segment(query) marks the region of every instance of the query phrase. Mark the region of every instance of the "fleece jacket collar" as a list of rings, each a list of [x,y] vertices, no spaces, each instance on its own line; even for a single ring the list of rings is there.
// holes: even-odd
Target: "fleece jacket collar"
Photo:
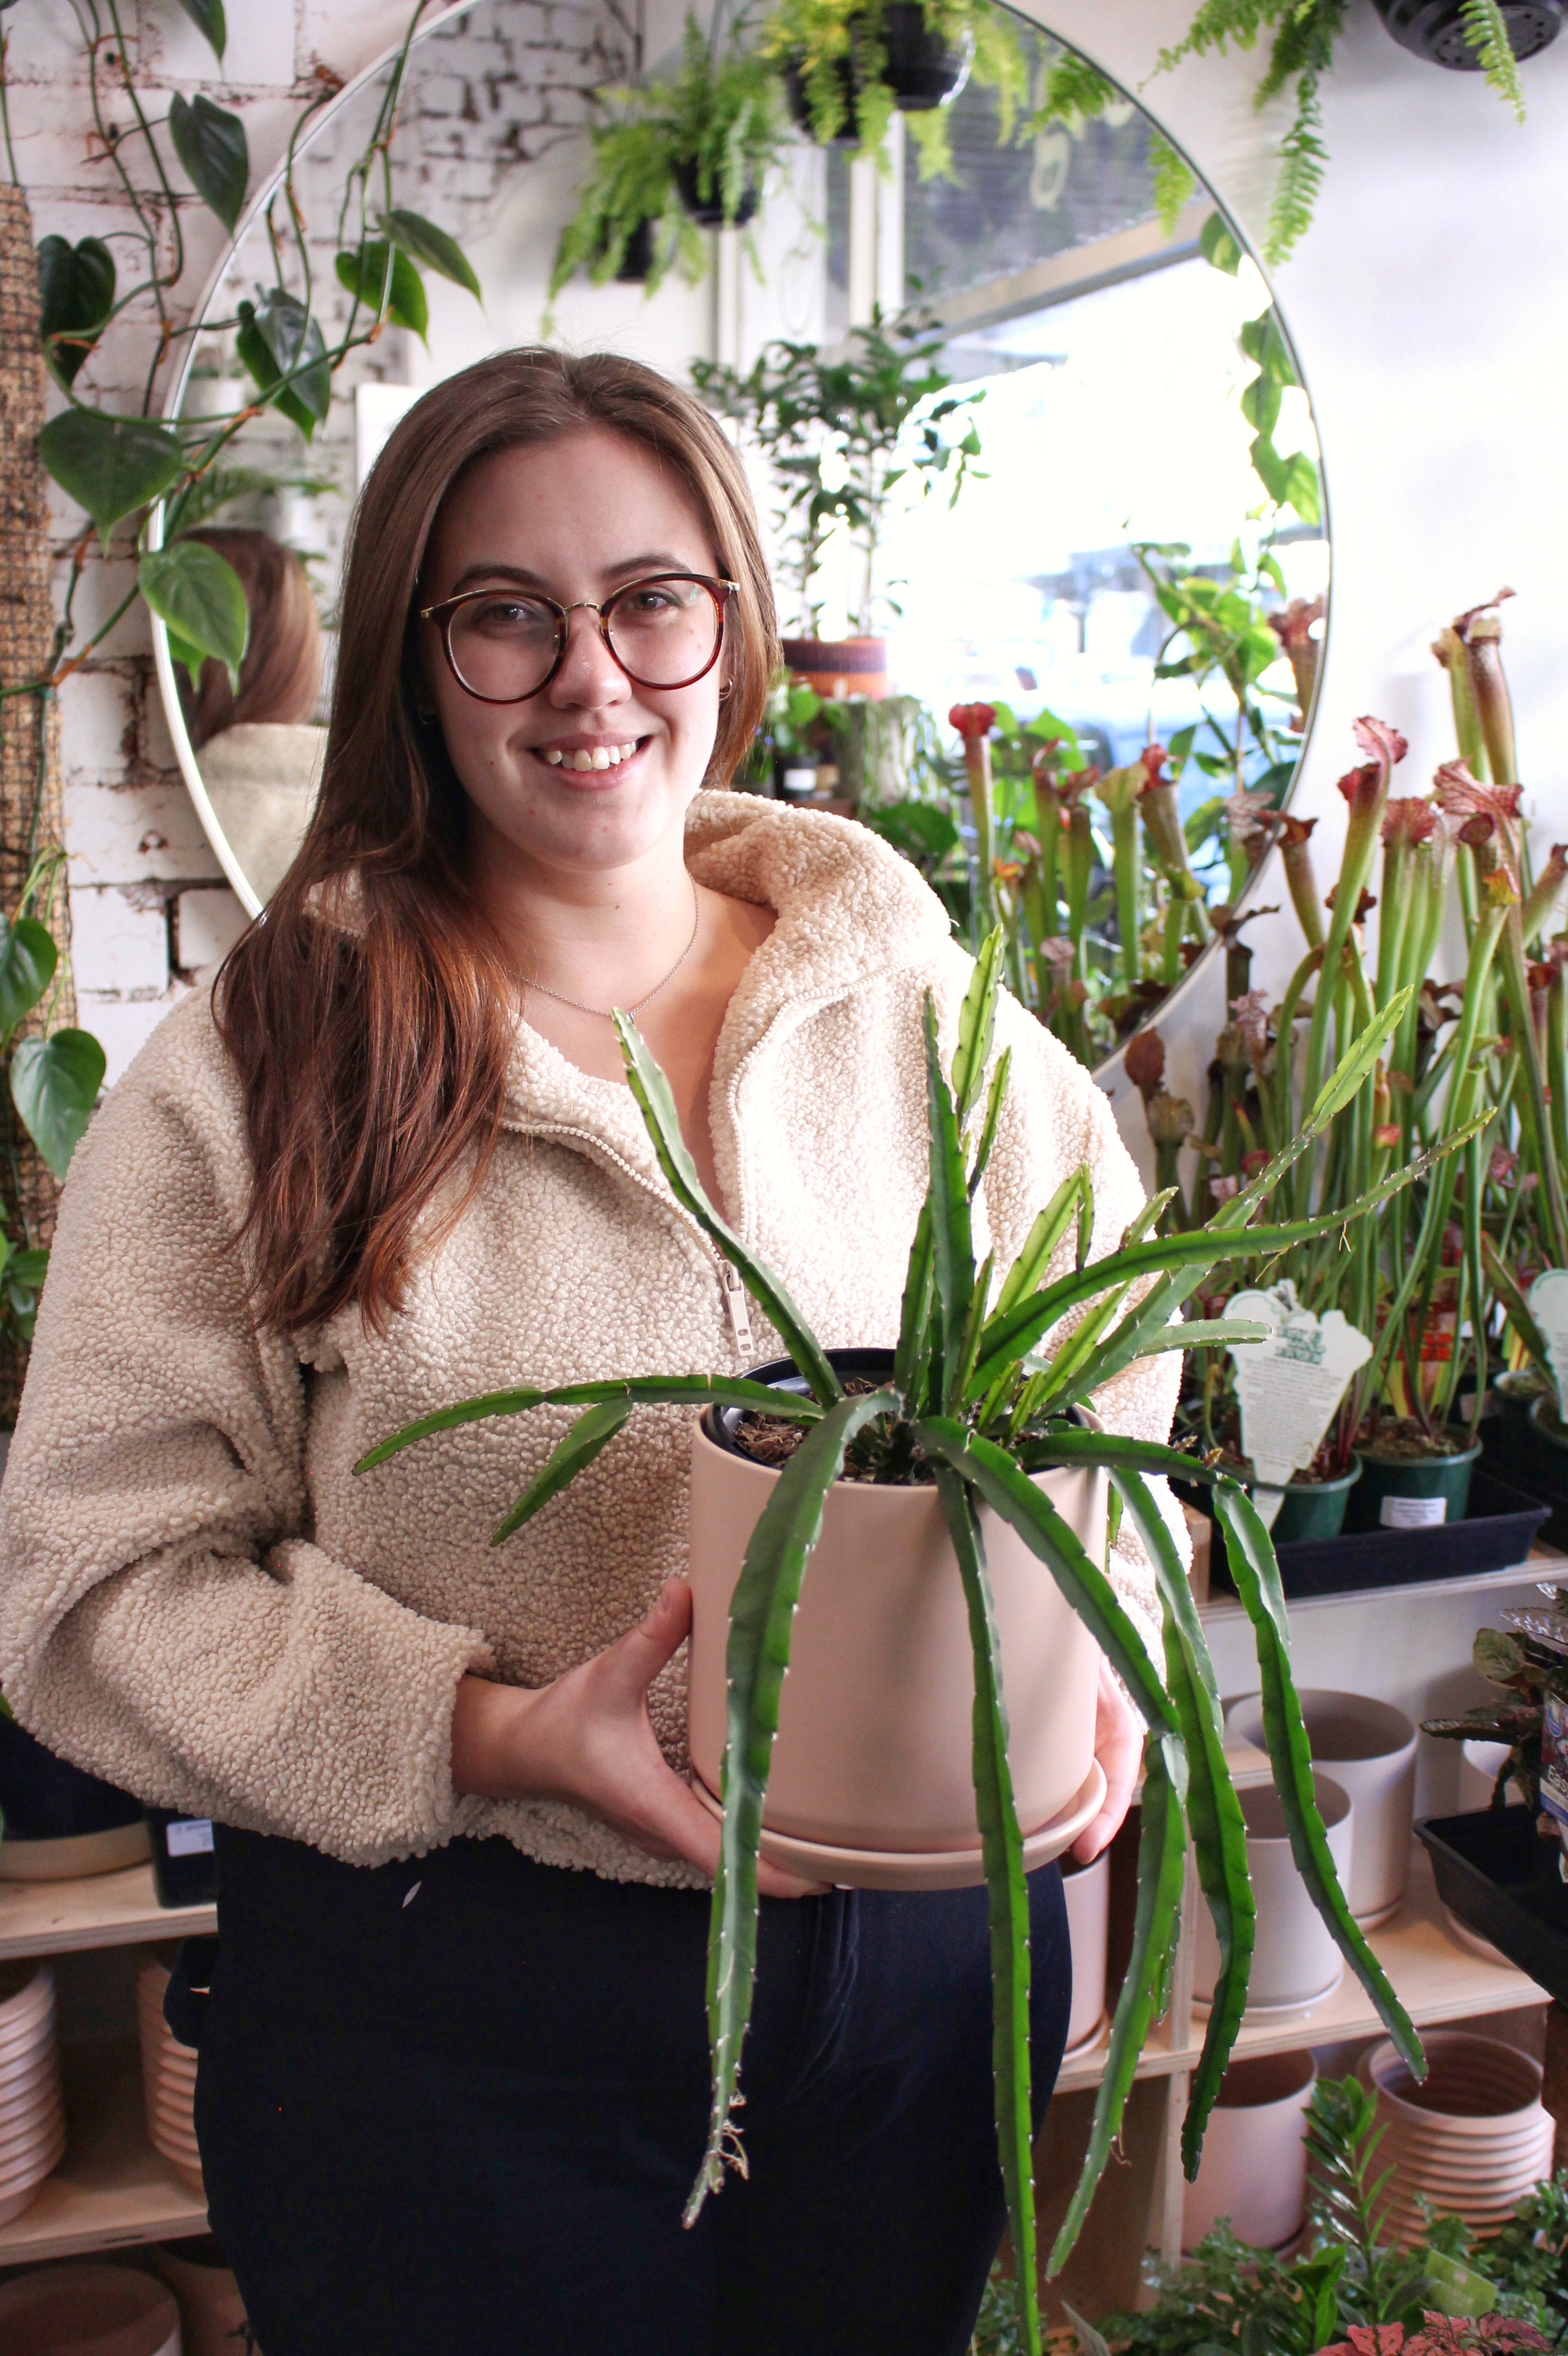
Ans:
[[[741,1076],[766,1041],[778,1042],[814,1009],[841,1000],[869,976],[931,965],[951,937],[947,912],[916,871],[868,827],[735,791],[704,791],[690,805],[686,830],[687,864],[697,883],[732,897],[773,908],[775,928],[751,959],[727,1011],[715,1059],[714,1104],[734,1106]],[[585,1074],[526,1022],[519,1022],[508,1074],[503,1125],[523,1133],[553,1135],[610,1158],[665,1191],[642,1119],[625,1085]]]

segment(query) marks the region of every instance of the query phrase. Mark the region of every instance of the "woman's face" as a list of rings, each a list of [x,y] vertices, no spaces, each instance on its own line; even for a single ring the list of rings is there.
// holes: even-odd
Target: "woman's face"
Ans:
[[[465,693],[445,659],[436,625],[421,624],[423,673],[454,768],[472,805],[471,848],[478,865],[519,853],[523,865],[548,873],[622,866],[683,831],[684,813],[705,776],[715,737],[726,652],[691,686],[659,690],[635,685],[611,655],[592,612],[571,613],[567,653],[549,685],[522,702],[490,704]],[[540,445],[503,450],[475,464],[443,503],[432,535],[419,590],[421,607],[473,588],[541,593],[563,606],[603,603],[617,587],[655,573],[720,573],[714,550],[684,484],[639,446],[596,427]],[[509,626],[507,609],[496,609],[495,630]]]

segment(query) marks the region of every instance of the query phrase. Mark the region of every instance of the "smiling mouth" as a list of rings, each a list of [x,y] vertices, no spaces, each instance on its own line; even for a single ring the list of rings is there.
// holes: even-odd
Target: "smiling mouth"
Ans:
[[[579,774],[613,769],[633,759],[644,740],[629,740],[619,744],[601,744],[590,749],[549,746],[538,748],[539,755],[547,765]]]

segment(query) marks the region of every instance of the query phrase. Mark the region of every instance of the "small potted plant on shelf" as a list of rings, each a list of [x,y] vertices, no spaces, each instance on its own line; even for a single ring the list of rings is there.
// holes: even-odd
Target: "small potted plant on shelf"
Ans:
[[[558,241],[549,284],[551,301],[580,268],[597,284],[619,275],[646,250],[646,268],[639,273],[652,294],[673,266],[695,281],[707,262],[699,229],[747,226],[758,209],[768,177],[782,157],[789,134],[778,71],[748,40],[744,25],[734,26],[720,44],[718,16],[710,37],[688,16],[677,70],[642,85],[610,89],[596,94],[612,117],[592,128],[592,166]]]
[[[833,1862],[829,1879],[936,1886],[984,1878],[990,1895],[997,2125],[1025,2346],[1040,2350],[1031,2184],[1026,1866],[1064,1847],[1096,1796],[1092,1730],[1081,1678],[1057,1682],[1055,1711],[1019,1710],[1015,1671],[1051,1691],[1051,1655],[1104,1651],[1147,1722],[1136,1923],[1082,2179],[1051,2260],[1056,2269],[1072,2249],[1116,2134],[1144,2040],[1165,2003],[1189,1830],[1222,1958],[1183,2136],[1189,2175],[1242,2016],[1254,1924],[1242,1812],[1225,1764],[1217,1687],[1183,1565],[1146,1476],[1179,1468],[1211,1484],[1259,1650],[1269,1755],[1298,1868],[1327,1924],[1414,2069],[1418,2041],[1339,1890],[1316,1802],[1272,1546],[1244,1491],[1232,1477],[1171,1450],[1103,1432],[1086,1408],[1094,1390],[1141,1355],[1180,1344],[1179,1308],[1367,1080],[1405,1004],[1396,1001],[1360,1040],[1266,1171],[1197,1234],[1151,1241],[1152,1205],[1113,1255],[1086,1264],[1093,1206],[1085,1170],[1066,1180],[997,1290],[993,1265],[975,1266],[970,1203],[984,1173],[1008,1090],[1009,1053],[991,1057],[1003,939],[985,943],[944,1069],[932,1001],[923,1021],[932,1180],[914,1237],[897,1347],[841,1354],[823,1349],[782,1285],[706,1199],[666,1081],[629,1020],[616,1016],[629,1080],[672,1194],[734,1268],[791,1355],[743,1379],[678,1374],[515,1390],[454,1404],[389,1435],[357,1469],[464,1423],[553,1404],[581,1410],[494,1534],[500,1544],[606,1448],[640,1403],[705,1408],[693,1440],[691,1728],[694,1787],[722,1820],[709,1956],[713,2095],[709,2139],[687,2214],[719,2189],[739,2142],[739,2072],[756,1960],[757,1856]],[[1104,1578],[1109,1515],[1129,1515],[1152,1559],[1165,1622],[1159,1669]],[[870,1625],[880,1610],[920,1616],[932,1673],[898,1679],[880,1644],[846,1644],[846,1619]],[[903,1807],[906,1779],[936,1817],[871,1850],[863,1826]],[[1334,1230],[1365,1216],[1426,1166],[1424,1158],[1332,1217]],[[1322,1231],[1314,1219],[1247,1234],[1250,1249],[1275,1250]],[[898,1744],[900,1775],[865,1767],[864,1724]],[[969,1639],[973,1691],[953,1684],[952,1613]],[[847,1550],[844,1570],[804,1586],[817,1549]],[[1189,1339],[1256,1330],[1190,1326]]]

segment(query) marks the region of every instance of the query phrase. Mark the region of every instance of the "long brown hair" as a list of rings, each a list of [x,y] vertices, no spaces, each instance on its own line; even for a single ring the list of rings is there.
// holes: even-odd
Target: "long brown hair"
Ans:
[[[198,687],[193,691],[183,669],[178,673],[179,690],[193,750],[232,725],[251,722],[298,723],[310,719],[320,691],[322,664],[320,626],[306,572],[296,552],[264,531],[250,528],[209,527],[180,536],[212,549],[231,565],[244,588],[250,618],[249,640],[234,689],[225,664],[209,658],[201,668]]]
[[[685,391],[630,359],[524,348],[491,357],[433,388],[399,423],[365,485],[355,518],[344,584],[337,662],[321,793],[298,855],[264,914],[238,944],[219,975],[216,1019],[240,1076],[254,1179],[241,1236],[252,1255],[252,1307],[261,1324],[288,1331],[319,1322],[352,1301],[379,1331],[403,1299],[413,1257],[450,1233],[482,1181],[496,1141],[517,1015],[505,965],[463,872],[466,799],[435,723],[421,719],[415,594],[425,549],[441,504],[464,469],[490,453],[601,427],[645,448],[678,477],[695,502],[722,571],[740,584],[725,626],[730,695],[722,703],[708,782],[725,785],[761,718],[777,648],[772,594],[744,471],[717,423]]]

